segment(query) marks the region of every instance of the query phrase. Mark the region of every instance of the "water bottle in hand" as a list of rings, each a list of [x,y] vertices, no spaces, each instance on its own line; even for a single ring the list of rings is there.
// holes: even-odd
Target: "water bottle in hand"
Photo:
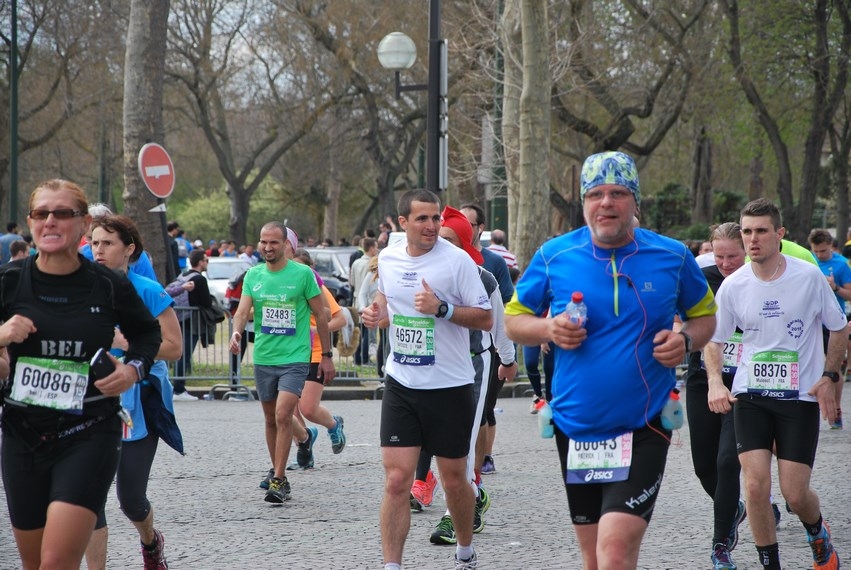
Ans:
[[[585,326],[587,319],[587,308],[584,302],[584,297],[582,293],[577,291],[572,294],[570,303],[568,303],[565,309],[565,314],[569,321]]]

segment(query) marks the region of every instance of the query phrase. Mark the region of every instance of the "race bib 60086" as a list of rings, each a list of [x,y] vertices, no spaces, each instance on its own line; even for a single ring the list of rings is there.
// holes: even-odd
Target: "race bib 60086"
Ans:
[[[17,359],[11,394],[12,399],[26,404],[67,411],[81,411],[88,382],[89,366],[88,362],[76,362],[65,360],[29,357],[22,357]]]

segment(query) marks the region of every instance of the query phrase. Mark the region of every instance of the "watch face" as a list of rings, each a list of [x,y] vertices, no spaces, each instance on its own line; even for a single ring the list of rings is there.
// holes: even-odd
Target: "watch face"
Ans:
[[[438,311],[436,315],[439,318],[443,318],[448,312],[448,303],[446,302],[441,302],[439,306]]]

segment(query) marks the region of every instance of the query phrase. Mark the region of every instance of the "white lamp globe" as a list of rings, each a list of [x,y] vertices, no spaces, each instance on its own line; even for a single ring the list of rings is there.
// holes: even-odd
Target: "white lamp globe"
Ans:
[[[382,66],[387,69],[394,70],[408,69],[412,67],[416,60],[416,47],[412,39],[402,32],[392,32],[384,37],[380,42],[377,49],[377,55]]]

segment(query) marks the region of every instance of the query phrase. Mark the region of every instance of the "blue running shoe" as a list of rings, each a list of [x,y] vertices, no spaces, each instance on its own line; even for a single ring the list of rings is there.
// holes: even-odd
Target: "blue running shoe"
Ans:
[[[261,481],[259,485],[259,488],[266,490],[269,488],[270,481],[274,476],[274,469],[269,469],[266,475]]]
[[[334,428],[328,429],[328,434],[331,441],[333,454],[338,454],[342,452],[346,445],[346,437],[343,430],[344,426],[344,421],[342,417],[335,414],[333,417],[336,423]]]
[[[730,552],[724,544],[718,543],[713,546],[713,551],[711,555],[711,559],[714,566],[714,570],[736,570],[737,568],[736,564],[732,560]]]

